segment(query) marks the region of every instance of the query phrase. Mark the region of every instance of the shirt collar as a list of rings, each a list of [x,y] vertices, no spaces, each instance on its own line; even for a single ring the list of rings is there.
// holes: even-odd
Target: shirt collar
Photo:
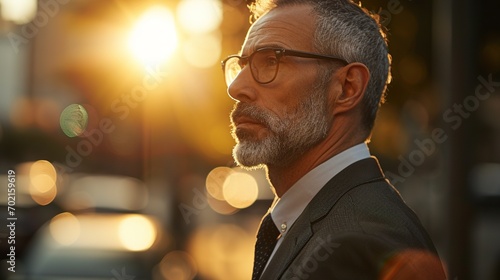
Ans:
[[[312,199],[322,188],[327,182],[345,168],[357,161],[370,157],[370,153],[366,143],[361,143],[346,150],[336,155],[318,166],[309,172],[300,179],[280,198],[276,198],[271,208],[271,214],[274,222],[284,237],[289,228],[291,227]]]

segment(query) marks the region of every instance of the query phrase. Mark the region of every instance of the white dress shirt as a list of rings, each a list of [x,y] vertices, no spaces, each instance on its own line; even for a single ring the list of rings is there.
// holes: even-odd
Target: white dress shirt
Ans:
[[[281,235],[269,259],[270,261],[279,246],[280,246],[289,229],[297,219],[316,194],[323,188],[328,181],[348,166],[360,160],[370,157],[370,153],[366,143],[361,143],[342,152],[326,161],[309,172],[300,179],[280,198],[276,198],[270,209],[272,218],[275,224],[280,231]]]

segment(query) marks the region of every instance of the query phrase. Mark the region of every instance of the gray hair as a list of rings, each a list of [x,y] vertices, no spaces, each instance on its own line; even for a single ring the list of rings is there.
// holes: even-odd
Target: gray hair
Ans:
[[[335,55],[343,58],[349,62],[360,62],[367,66],[370,72],[370,79],[362,102],[363,110],[362,124],[369,132],[373,127],[378,109],[385,100],[387,86],[391,80],[390,68],[391,57],[388,51],[387,39],[384,28],[380,23],[378,15],[373,15],[365,9],[349,0],[266,0],[248,3],[254,20],[271,9],[279,7],[297,4],[306,4],[312,7],[317,16],[316,28],[314,36],[316,50],[324,54]]]

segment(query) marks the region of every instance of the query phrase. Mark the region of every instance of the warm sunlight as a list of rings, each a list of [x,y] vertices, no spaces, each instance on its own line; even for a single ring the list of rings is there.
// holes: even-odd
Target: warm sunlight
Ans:
[[[35,17],[37,10],[37,0],[0,0],[0,9],[1,15],[4,20],[9,20],[14,22],[18,24],[23,24],[28,23]]]
[[[218,28],[222,21],[222,3],[218,0],[184,0],[179,3],[177,10],[177,15],[182,26],[188,33],[205,33],[214,31]]]
[[[131,50],[135,57],[147,66],[155,65],[163,63],[167,61],[177,47],[178,40],[173,15],[166,7],[155,6],[145,12],[135,25],[130,35],[128,43]]]

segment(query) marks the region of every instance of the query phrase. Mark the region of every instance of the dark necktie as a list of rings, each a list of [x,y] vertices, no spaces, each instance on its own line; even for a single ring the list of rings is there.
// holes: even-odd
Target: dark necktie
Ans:
[[[257,235],[257,239],[255,247],[254,265],[253,269],[252,280],[258,280],[260,277],[277,242],[280,233],[273,221],[270,214],[267,214],[264,218],[261,224]]]

